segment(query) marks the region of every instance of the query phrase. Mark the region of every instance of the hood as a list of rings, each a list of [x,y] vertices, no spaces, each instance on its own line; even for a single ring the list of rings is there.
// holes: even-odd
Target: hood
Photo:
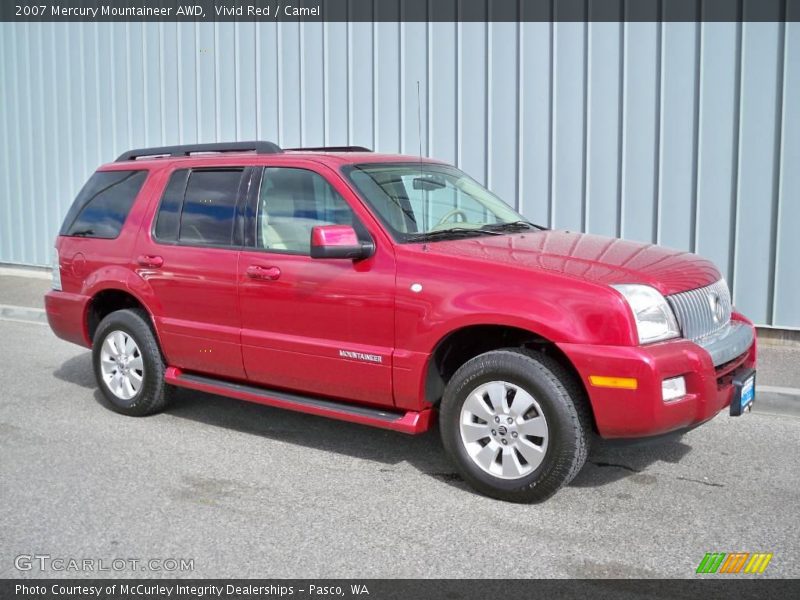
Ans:
[[[649,244],[596,235],[550,230],[508,235],[480,237],[429,243],[426,250],[432,254],[473,259],[520,268],[553,272],[601,284],[639,283],[652,286],[664,295],[672,294],[709,285],[720,279],[721,275],[713,263],[694,254]]]

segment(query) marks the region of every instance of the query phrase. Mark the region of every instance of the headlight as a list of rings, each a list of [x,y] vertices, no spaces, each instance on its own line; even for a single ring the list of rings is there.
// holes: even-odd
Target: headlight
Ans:
[[[640,345],[673,338],[680,336],[680,330],[673,312],[665,298],[655,289],[647,285],[633,284],[622,284],[611,286],[623,295],[632,310],[637,326],[638,336]]]

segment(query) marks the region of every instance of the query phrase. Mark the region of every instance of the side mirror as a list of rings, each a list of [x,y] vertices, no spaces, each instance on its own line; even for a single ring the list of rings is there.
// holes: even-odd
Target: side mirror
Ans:
[[[319,259],[334,258],[357,260],[367,258],[373,254],[375,248],[373,242],[364,242],[359,239],[353,227],[346,225],[326,225],[313,227],[311,235],[310,257]]]

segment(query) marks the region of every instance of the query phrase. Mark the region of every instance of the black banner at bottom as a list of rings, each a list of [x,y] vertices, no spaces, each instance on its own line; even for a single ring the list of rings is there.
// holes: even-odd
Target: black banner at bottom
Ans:
[[[224,600],[321,599],[414,599],[481,600],[498,597],[519,599],[555,597],[588,599],[693,598],[758,599],[800,597],[800,580],[778,580],[710,577],[686,580],[500,580],[395,579],[273,580],[242,579],[238,580],[187,579],[177,580],[110,580],[96,579],[52,580],[0,580],[0,597],[4,600],[40,599],[49,600],[199,600],[220,599]]]

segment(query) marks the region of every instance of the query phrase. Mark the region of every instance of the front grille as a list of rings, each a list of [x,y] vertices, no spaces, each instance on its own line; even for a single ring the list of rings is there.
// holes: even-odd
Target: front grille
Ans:
[[[730,320],[732,309],[730,293],[723,278],[715,283],[706,287],[675,294],[667,297],[678,321],[684,338],[697,341],[710,335],[724,328]]]

